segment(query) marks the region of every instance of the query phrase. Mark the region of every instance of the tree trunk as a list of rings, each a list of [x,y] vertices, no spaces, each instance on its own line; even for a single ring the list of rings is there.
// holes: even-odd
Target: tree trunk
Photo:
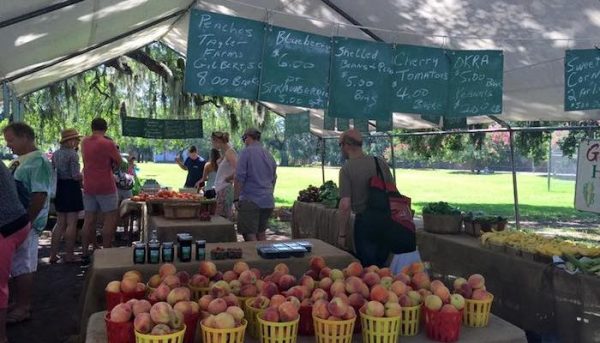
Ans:
[[[167,65],[161,62],[155,60],[147,54],[141,50],[137,50],[126,54],[126,56],[135,60],[144,65],[151,71],[157,74],[162,77],[166,81],[170,81],[173,77],[173,73]]]

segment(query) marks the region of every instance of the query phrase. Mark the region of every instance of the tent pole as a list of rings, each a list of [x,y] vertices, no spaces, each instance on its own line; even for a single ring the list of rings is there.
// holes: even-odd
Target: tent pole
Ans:
[[[509,127],[510,148],[511,158],[512,177],[513,185],[514,204],[515,220],[516,229],[520,229],[520,215],[519,211],[518,190],[517,181],[516,166],[514,148],[514,131]]]
[[[389,136],[390,140],[391,158],[392,169],[394,181],[395,184],[396,182],[396,169],[394,145],[394,137],[390,134]]]
[[[322,177],[323,185],[325,182],[325,170],[324,166],[325,162],[325,157],[326,143],[325,139],[321,138],[320,137],[321,145],[321,153],[322,171]]]
[[[552,145],[550,141],[549,148],[548,156],[547,171],[547,184],[548,192],[550,192],[551,188],[551,178],[552,158]]]

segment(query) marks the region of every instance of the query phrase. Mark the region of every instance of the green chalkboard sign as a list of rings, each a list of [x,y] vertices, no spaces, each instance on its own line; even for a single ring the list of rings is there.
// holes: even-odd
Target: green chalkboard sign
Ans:
[[[331,56],[330,97],[328,110],[331,115],[338,118],[381,119],[386,119],[391,112],[390,104],[391,92],[391,82],[394,71],[392,64],[393,49],[391,45],[385,43],[373,42],[350,38],[334,37],[333,50]]]
[[[496,50],[466,50],[464,51],[448,51],[448,56],[450,60],[449,101],[448,110],[445,116],[456,117],[502,114],[503,76],[503,52]]]
[[[564,77],[565,91],[564,107],[565,111],[570,111],[596,109],[600,109],[600,50],[596,49],[584,49],[582,50],[567,50],[565,54],[565,73]]]
[[[270,26],[267,30],[262,61],[261,83],[259,96],[259,100],[302,107],[315,108],[325,108],[327,103],[330,56],[331,48],[331,38],[300,31],[278,27]]]
[[[202,120],[198,119],[192,120],[164,120],[129,117],[122,117],[122,132],[123,136],[134,137],[139,137],[153,139],[176,139],[199,138],[203,138]]]
[[[190,16],[188,39],[187,60],[185,75],[185,91],[209,95],[228,96],[249,99],[257,99],[258,95],[262,50],[265,32],[264,26],[262,22],[193,9]]]
[[[369,121],[365,119],[354,119],[353,122],[353,127],[359,131],[363,133],[368,133],[369,131]]]
[[[446,113],[448,90],[448,84],[450,65],[444,49],[407,45],[395,45],[394,50],[393,63],[394,69],[392,105],[392,110],[396,112],[440,115]]]
[[[293,114],[286,114],[285,121],[285,137],[289,137],[296,134],[301,134],[305,133],[310,132],[310,114],[307,110],[306,112],[297,113]]]

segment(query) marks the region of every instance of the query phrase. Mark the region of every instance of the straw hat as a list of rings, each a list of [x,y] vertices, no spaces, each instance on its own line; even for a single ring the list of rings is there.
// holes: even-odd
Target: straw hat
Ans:
[[[66,129],[61,132],[61,138],[60,142],[61,144],[69,140],[74,139],[78,139],[82,137],[78,132],[76,129]]]

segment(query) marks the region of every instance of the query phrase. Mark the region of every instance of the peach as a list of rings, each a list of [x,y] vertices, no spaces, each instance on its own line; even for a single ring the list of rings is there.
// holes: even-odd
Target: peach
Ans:
[[[339,317],[334,316],[330,316],[330,317],[326,319],[329,321],[340,321],[343,320]]]
[[[174,311],[178,311],[182,313],[185,316],[190,315],[192,312],[192,302],[190,301],[179,301],[181,302],[177,302],[173,307]]]
[[[163,278],[163,284],[166,284],[169,288],[173,289],[181,286],[181,282],[177,276],[175,275],[168,275]]]
[[[331,272],[331,268],[327,267],[325,267],[321,269],[319,273],[319,278],[322,279],[328,277],[330,277]]]
[[[356,293],[349,295],[349,304],[353,307],[357,308],[361,308],[366,302],[365,298],[360,294]]]
[[[344,280],[344,274],[341,270],[337,269],[332,269],[329,276],[334,282],[338,280]]]
[[[144,292],[146,289],[146,285],[143,283],[137,283],[136,290],[134,291],[139,292]]]
[[[149,313],[139,313],[139,314],[135,316],[134,322],[134,326],[135,330],[143,334],[146,334],[152,331],[153,324]]]
[[[330,293],[333,297],[334,296],[338,294],[345,294],[346,290],[346,286],[343,280],[337,280],[335,281],[334,281],[330,288]]]
[[[229,286],[232,294],[239,295],[242,288],[242,283],[238,280],[233,280],[229,282]]]
[[[413,275],[419,272],[424,272],[425,270],[425,265],[421,262],[416,262],[411,264],[409,270],[410,270],[410,274],[414,274]]]
[[[243,285],[239,293],[240,293],[240,296],[245,297],[256,297],[254,296],[258,295],[258,290],[256,286],[251,284],[245,284],[247,285]]]
[[[354,308],[350,306],[347,310],[343,317],[341,318],[344,320],[349,320],[355,318],[356,318],[356,312]]]
[[[251,268],[250,271],[254,273],[257,280],[257,281],[261,279],[262,274],[260,270],[256,268]]]
[[[381,278],[388,277],[392,277],[392,273],[390,269],[390,268],[385,267],[387,268],[383,268],[379,269],[378,273]]]
[[[360,286],[360,291],[359,293],[365,298],[369,298],[370,294],[370,290],[368,286],[363,282]]]
[[[176,275],[179,279],[181,284],[183,285],[187,285],[188,284],[190,280],[190,276],[188,272],[184,271],[180,271],[176,273]]]
[[[385,308],[383,304],[377,301],[369,301],[365,306],[365,314],[375,317],[383,317],[385,313]]]
[[[160,284],[158,288],[157,287],[153,293],[154,294],[155,294],[156,299],[160,301],[165,301],[167,298],[171,290],[166,284],[162,283],[163,284]]]
[[[424,299],[426,296],[434,294],[429,290],[427,289],[419,289],[417,292],[419,293],[422,299]]]
[[[162,280],[161,276],[158,274],[154,274],[156,275],[151,276],[148,282],[148,285],[153,288],[156,288],[161,284]]]
[[[473,292],[472,296],[472,300],[486,300],[490,297],[490,293],[485,290],[479,289],[475,289]]]
[[[177,331],[183,328],[184,322],[184,315],[180,311],[174,310],[170,313],[169,327],[170,326],[173,330]]]
[[[143,299],[135,302],[132,306],[132,311],[134,315],[135,316],[136,316],[141,313],[149,313],[152,306],[150,302],[147,300]]]
[[[469,275],[468,281],[467,281],[473,290],[480,289],[484,287],[485,285],[485,280],[483,276],[479,274],[474,274],[470,276]]]
[[[407,285],[411,282],[411,278],[406,274],[400,273],[401,274],[397,274],[394,278],[394,281],[400,281]]]
[[[255,297],[253,301],[251,306],[254,308],[260,309],[264,309],[268,307],[270,302],[270,301],[267,297],[263,296],[257,296],[259,297]]]
[[[261,294],[268,298],[270,298],[275,295],[278,294],[278,286],[273,282],[265,282],[261,290]]]
[[[280,279],[278,283],[279,289],[281,291],[285,291],[296,285],[296,280],[294,276],[288,274],[284,274]]]
[[[305,297],[307,297],[308,290],[305,288],[301,286],[294,286],[284,293],[287,296],[292,296],[300,300],[300,301],[304,300]]]
[[[138,283],[143,281],[141,272],[140,272],[136,270],[130,270],[132,271],[128,271],[123,275],[122,279],[131,278],[137,279],[136,280],[137,284]]]
[[[410,298],[413,305],[414,306],[421,304],[423,298],[419,292],[413,291],[409,291],[407,294],[409,298]]]
[[[127,305],[122,303],[117,305],[111,310],[110,316],[110,320],[113,322],[120,323],[126,322],[130,320],[132,316],[132,312],[131,307]]]
[[[328,305],[328,310],[331,315],[339,317],[345,316],[344,315],[348,309],[349,305],[345,301],[338,297],[334,297]]]
[[[200,320],[202,320],[202,322],[205,318],[206,319],[210,317],[215,317],[209,313],[210,312],[204,311],[200,311]]]
[[[256,283],[257,279],[255,274],[249,270],[244,270],[239,276],[239,281],[244,285],[252,284],[253,285]]]
[[[384,313],[385,317],[397,317],[401,316],[401,306],[396,302],[387,302],[384,306]]]
[[[389,299],[389,293],[387,289],[381,285],[375,285],[372,289],[371,287],[370,298],[372,300],[377,301],[381,303],[386,303]]]
[[[358,262],[353,262],[349,264],[345,270],[345,273],[347,277],[352,277],[352,276],[356,277],[360,277],[363,273],[363,269],[362,265]]]
[[[262,290],[263,286],[266,283],[261,279],[257,279],[257,280],[255,284],[256,287],[260,290]]]
[[[403,295],[399,297],[399,303],[401,307],[410,307],[417,306],[413,304],[411,298],[407,295]]]
[[[278,272],[282,274],[289,274],[290,272],[289,267],[284,263],[278,263],[274,268],[274,272]]]
[[[226,301],[220,298],[218,298],[213,300],[209,303],[207,310],[210,314],[216,315],[227,310],[227,305]]]
[[[447,305],[443,305],[441,309],[441,312],[458,312],[458,311],[455,306],[454,306],[450,304],[445,304]]]
[[[223,281],[230,282],[234,280],[237,280],[239,276],[236,272],[232,271],[226,271],[223,275]]]
[[[430,280],[429,275],[424,272],[419,272],[413,275],[412,281],[415,285],[418,289],[422,288],[429,289],[430,287]]]
[[[137,280],[133,278],[126,278],[128,279],[123,279],[120,284],[120,288],[123,293],[132,293],[136,291],[137,285]]]
[[[262,319],[266,321],[273,322],[279,322],[280,318],[279,317],[279,313],[277,308],[273,308],[271,307],[267,309],[266,309],[262,316]]]
[[[233,294],[231,293],[220,299],[222,299],[226,302],[227,306],[239,306],[240,304],[238,298]]]
[[[301,306],[301,303],[299,299],[293,296],[290,296],[286,297],[286,302],[290,302],[291,303],[299,310]]]
[[[300,306],[299,302],[297,307],[293,302],[289,301],[286,301],[278,307],[279,316],[281,321],[283,322],[287,322],[296,320],[299,316],[299,312],[298,311]]]
[[[392,283],[391,290],[392,291],[399,297],[407,293],[408,291],[406,284],[405,284],[401,281],[396,281]]]
[[[166,335],[170,334],[171,330],[171,329],[168,325],[164,324],[160,323],[162,324],[158,324],[155,326],[154,327],[150,333],[152,335]]]
[[[301,303],[301,307],[309,307],[313,306],[313,301],[311,299],[307,298],[305,298]]]
[[[380,282],[381,278],[380,277],[377,273],[373,272],[368,272],[364,274],[362,280],[363,278],[364,283],[369,287],[372,287]]]
[[[359,277],[353,276],[351,276],[346,279],[345,283],[346,287],[346,292],[350,294],[357,293],[359,293],[361,289],[361,284],[363,284],[363,282]]]
[[[277,294],[270,299],[270,307],[276,308],[278,307],[286,301],[285,297],[282,295]]]
[[[175,275],[177,271],[175,265],[174,265],[170,263],[164,263],[166,264],[162,264],[159,269],[159,274],[163,280],[166,276],[171,275]]]
[[[433,280],[430,285],[430,290],[435,293],[436,289],[440,287],[445,287],[445,285],[439,280]]]
[[[326,291],[322,289],[318,288],[314,290],[311,296],[311,300],[314,302],[321,299],[326,300],[330,299]]]
[[[223,312],[218,314],[217,314],[214,321],[215,321],[215,328],[220,329],[230,329],[235,327],[235,319],[233,315],[227,312]]]
[[[179,288],[174,288],[169,294],[167,297],[167,302],[172,306],[176,304],[177,302],[182,301],[189,301],[191,298],[191,293],[189,288],[185,287],[177,287]]]
[[[199,273],[209,278],[210,279],[217,275],[217,270],[216,266],[213,262],[207,261],[201,261],[199,265]]]
[[[240,307],[236,306],[232,306],[227,308],[226,312],[232,315],[236,321],[237,322],[241,321],[244,317],[244,312]]]
[[[393,279],[389,276],[385,276],[381,278],[380,283],[382,286],[389,290],[390,290],[393,283]]]
[[[233,270],[236,274],[240,275],[241,274],[245,271],[249,271],[250,269],[249,265],[245,262],[241,261],[239,261],[234,264]]]
[[[454,279],[453,286],[454,290],[457,291],[461,289],[462,285],[467,283],[467,280],[461,277],[460,277],[455,280]]]
[[[439,286],[433,293],[442,299],[442,302],[446,304],[447,303],[449,302],[450,298],[450,293],[449,289],[442,285],[443,286]]]
[[[366,268],[366,272],[374,272],[378,274],[379,272],[379,267],[375,266],[376,265],[371,265]]]
[[[200,308],[198,303],[191,301],[190,300],[191,312],[192,314],[196,314],[200,312]]]
[[[229,284],[226,282],[221,280],[221,281],[216,282],[210,289],[211,295],[216,298],[220,298],[230,293],[231,290]]]
[[[457,292],[460,294],[465,298],[467,299],[471,299],[473,295],[473,290],[471,286],[467,283],[466,283],[462,285],[460,290]]]
[[[306,271],[304,275],[309,276],[314,280],[319,280],[319,272],[311,269],[311,270]]]
[[[157,324],[168,324],[170,320],[170,313],[174,310],[168,303],[164,302],[158,302],[151,307],[150,313],[152,321]]]
[[[213,281],[218,281],[222,280],[223,276],[223,273],[219,271],[217,271],[217,273],[210,279]]]
[[[390,291],[388,291],[389,296],[388,301],[389,302],[393,302],[397,303],[399,302],[399,298],[398,297],[394,292]]]
[[[105,291],[112,293],[119,293],[121,290],[121,282],[119,281],[112,281],[108,283],[105,289]]]
[[[435,295],[430,295],[425,298],[425,306],[430,310],[434,311],[438,311],[442,308],[443,303],[441,298]]]
[[[310,268],[318,272],[327,266],[326,265],[325,260],[320,256],[313,256],[309,261]]]
[[[277,284],[278,284],[282,276],[285,275],[287,275],[280,272],[276,271],[274,272],[265,278],[265,281],[271,281]]]
[[[215,318],[217,318],[213,315],[209,315],[209,316],[205,318],[202,322],[203,325],[210,328],[216,328]]]
[[[211,301],[214,300],[214,297],[210,295],[204,295],[198,300],[198,304],[201,310],[206,312]]]
[[[450,298],[450,304],[454,306],[457,310],[460,310],[464,308],[465,304],[465,300],[463,296],[459,294],[452,294]]]
[[[323,300],[319,300],[313,304],[312,315],[318,318],[325,319],[329,318],[330,314],[328,310],[328,302]]]
[[[313,278],[307,275],[305,275],[299,280],[299,284],[305,287],[311,292],[315,289],[316,285],[316,283]]]
[[[329,291],[333,283],[333,281],[332,279],[328,277],[323,277],[319,282],[319,288],[320,288],[326,291]]]

